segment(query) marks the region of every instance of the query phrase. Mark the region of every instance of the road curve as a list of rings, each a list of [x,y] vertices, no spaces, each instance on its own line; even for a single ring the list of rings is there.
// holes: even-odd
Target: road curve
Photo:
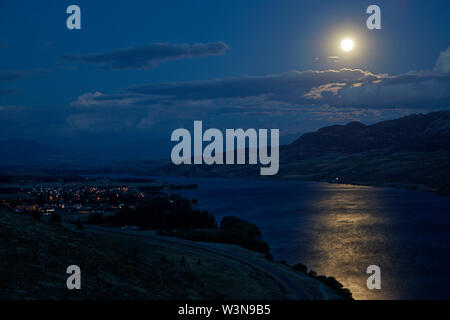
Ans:
[[[228,258],[233,259],[246,264],[267,275],[279,284],[282,288],[291,293],[292,299],[299,300],[312,300],[299,285],[289,277],[280,272],[275,268],[257,261],[248,257],[242,255],[217,248],[212,246],[207,243],[190,241],[176,238],[152,235],[141,231],[125,230],[120,230],[109,227],[88,226],[88,230],[107,232],[111,233],[124,234],[137,237],[141,240],[154,240],[163,241],[176,244],[193,247],[199,249],[207,251],[224,256]]]

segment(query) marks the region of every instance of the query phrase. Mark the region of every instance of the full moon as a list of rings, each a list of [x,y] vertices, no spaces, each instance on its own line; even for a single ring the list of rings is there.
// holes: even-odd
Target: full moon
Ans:
[[[348,39],[344,39],[341,43],[341,47],[344,51],[348,52],[352,50],[354,46],[354,43],[352,39],[346,38]]]

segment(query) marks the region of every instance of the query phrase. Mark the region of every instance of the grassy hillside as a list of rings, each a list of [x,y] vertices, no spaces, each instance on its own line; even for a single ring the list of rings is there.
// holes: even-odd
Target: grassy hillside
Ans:
[[[248,263],[233,259],[209,250],[204,250],[187,245],[170,242],[163,239],[146,241],[142,238],[120,233],[100,232],[93,230],[77,231],[70,225],[51,224],[28,216],[14,214],[0,207],[0,281],[1,285],[0,299],[287,299],[292,298],[291,292],[281,283]],[[243,255],[258,263],[267,265],[300,286],[311,299],[324,299],[323,291],[330,299],[341,299],[340,295],[317,280],[288,266],[266,260],[260,254],[232,245],[213,244],[223,250]],[[82,271],[82,290],[69,291],[66,287],[66,268],[71,264],[79,265]]]

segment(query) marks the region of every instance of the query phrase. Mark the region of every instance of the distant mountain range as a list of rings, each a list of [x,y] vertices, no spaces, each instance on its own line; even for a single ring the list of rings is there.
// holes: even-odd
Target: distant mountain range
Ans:
[[[288,146],[289,152],[335,152],[352,153],[383,149],[389,149],[392,151],[422,151],[426,152],[450,149],[450,112],[443,111],[430,113],[425,115],[421,114],[415,114],[407,116],[394,120],[383,121],[372,125],[367,126],[359,122],[351,122],[346,125],[336,125],[322,128],[315,132],[305,134]]]
[[[30,165],[41,163],[47,161],[52,161],[66,158],[68,156],[62,150],[56,147],[29,140],[21,139],[9,139],[7,140],[0,140],[0,164],[5,165],[25,164]]]
[[[414,114],[393,120],[384,121],[370,125],[352,121],[346,125],[337,125],[325,127],[313,132],[304,134],[292,143],[280,147],[280,169],[278,175],[264,178],[309,180],[368,185],[390,186],[432,191],[444,195],[450,195],[450,111],[441,111],[425,114]],[[67,168],[76,167],[80,169],[91,167],[99,168],[103,165],[111,166],[114,171],[126,170],[137,174],[154,175],[245,177],[262,178],[259,174],[259,166],[241,165],[195,165],[173,166],[168,159],[165,166],[159,161],[144,161],[163,149],[165,154],[169,154],[170,145],[153,142],[137,142],[115,147],[100,148],[90,151],[70,151],[38,142],[20,139],[0,140],[0,166],[44,166],[49,167],[61,165]]]
[[[392,186],[431,191],[450,196],[450,111],[441,111],[427,114],[414,114],[393,120],[384,121],[371,125],[365,125],[359,122],[351,122],[346,125],[337,125],[325,127],[313,132],[304,134],[293,143],[280,147],[280,169],[278,175],[272,178],[296,179],[368,185]],[[167,165],[153,172],[159,174],[194,176],[259,177],[259,166],[239,165],[215,166],[181,166]]]
[[[59,147],[31,140],[23,139],[8,139],[6,140],[0,140],[0,166],[46,166],[50,167],[55,166],[73,166],[82,167],[86,165],[107,165],[120,163],[122,161],[139,161],[160,159],[170,154],[170,145],[165,140],[149,140],[135,141],[113,145],[101,145],[95,146],[75,147],[69,144]]]

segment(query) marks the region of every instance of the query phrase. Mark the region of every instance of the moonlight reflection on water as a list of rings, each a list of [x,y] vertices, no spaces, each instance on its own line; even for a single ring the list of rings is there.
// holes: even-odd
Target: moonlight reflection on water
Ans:
[[[387,231],[387,226],[391,221],[388,215],[383,214],[382,207],[382,199],[378,199],[377,194],[372,192],[371,188],[355,186],[337,185],[323,186],[329,191],[318,194],[317,198],[313,203],[315,214],[310,216],[310,228],[306,239],[298,239],[311,244],[311,250],[306,254],[311,268],[316,268],[327,275],[332,275],[347,286],[357,299],[392,299],[396,296],[395,292],[398,282],[389,252],[389,243],[393,240]],[[379,265],[382,269],[382,290],[368,290],[366,286],[366,280],[369,275],[365,273],[369,265]]]
[[[435,196],[429,193],[417,192],[395,189],[309,182],[205,178],[165,178],[158,178],[176,184],[198,184],[198,190],[180,190],[174,191],[186,197],[199,199],[199,207],[212,211],[219,221],[224,216],[235,215],[257,224],[262,230],[264,240],[269,243],[276,259],[285,259],[291,264],[301,262],[318,273],[333,276],[352,292],[355,299],[450,299],[450,276],[447,269],[450,263],[450,198]],[[367,277],[366,270],[369,265],[378,265],[381,269],[381,290],[368,290],[366,286]]]
[[[263,230],[263,237],[270,245],[277,260],[285,259],[291,264],[301,262],[318,273],[333,276],[352,292],[355,299],[449,299],[450,276],[447,269],[450,263],[450,198],[435,196],[429,193],[417,192],[396,189],[310,182],[248,180],[209,178],[163,178],[172,183],[195,183],[199,185],[199,190],[184,190],[180,193],[187,197],[200,199],[200,208],[211,210],[218,219],[228,215],[235,215],[255,223]],[[381,290],[368,290],[366,286],[367,277],[366,270],[369,265],[378,265],[381,269]]]

